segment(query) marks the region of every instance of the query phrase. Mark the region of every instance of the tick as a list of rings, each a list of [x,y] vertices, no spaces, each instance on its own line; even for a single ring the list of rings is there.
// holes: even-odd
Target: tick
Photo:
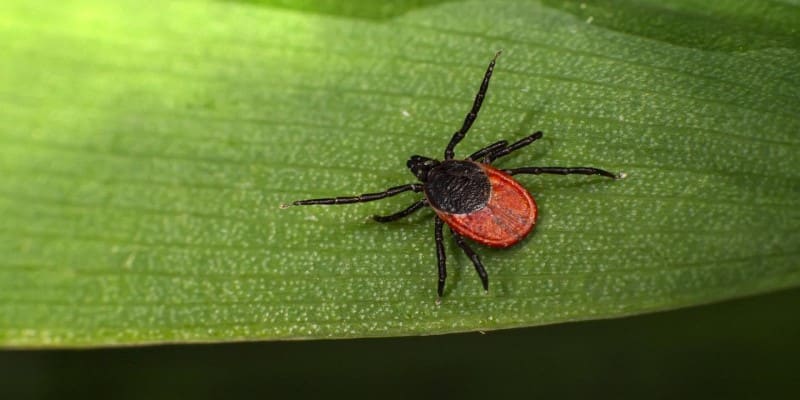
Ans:
[[[406,192],[422,192],[424,197],[402,210],[390,215],[372,217],[375,221],[383,223],[398,220],[426,207],[432,208],[435,213],[434,234],[438,266],[437,304],[443,295],[447,273],[443,234],[443,225],[447,224],[456,243],[473,263],[484,289],[488,292],[489,284],[488,274],[478,255],[466,242],[465,237],[488,247],[505,248],[518,243],[530,233],[535,225],[537,216],[537,206],[533,196],[512,176],[520,174],[598,175],[614,179],[622,178],[622,174],[615,174],[595,167],[526,167],[507,169],[498,169],[491,164],[498,159],[529,145],[543,136],[542,132],[538,131],[511,144],[504,140],[489,145],[473,153],[464,159],[454,159],[454,148],[464,137],[476,119],[486,94],[499,51],[490,62],[472,106],[460,129],[454,133],[444,152],[444,161],[413,154],[407,162],[407,166],[419,182],[393,187],[381,192],[342,197],[324,198],[294,201],[290,205],[326,205],[358,203],[379,200]]]

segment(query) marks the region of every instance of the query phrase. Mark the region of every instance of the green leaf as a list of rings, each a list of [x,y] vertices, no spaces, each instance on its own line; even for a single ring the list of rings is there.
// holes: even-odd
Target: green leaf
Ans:
[[[83,0],[58,3],[7,1],[0,3],[0,268],[0,344],[7,346],[90,346],[139,343],[415,335],[503,328],[636,314],[718,301],[800,285],[800,111],[800,8],[793,2],[617,1],[591,2],[547,1],[403,2],[384,8],[374,2],[339,7],[336,2],[171,2],[151,8],[132,1]],[[411,153],[438,157],[468,110],[490,57],[503,48],[482,113],[458,151],[460,155],[501,139],[515,140],[539,129],[546,133],[542,140],[499,163],[503,166],[588,165],[627,173],[627,179],[615,181],[596,177],[521,176],[519,180],[535,195],[541,212],[536,230],[522,243],[508,250],[478,249],[491,277],[491,291],[485,296],[470,262],[447,236],[449,278],[442,305],[435,305],[436,267],[430,209],[390,225],[370,222],[369,215],[398,211],[420,196],[409,193],[380,202],[338,207],[277,207],[294,199],[371,192],[413,181],[404,164]]]

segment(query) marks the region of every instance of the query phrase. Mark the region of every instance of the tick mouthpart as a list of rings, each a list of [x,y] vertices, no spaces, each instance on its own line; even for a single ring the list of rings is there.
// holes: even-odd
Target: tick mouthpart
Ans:
[[[279,207],[280,209],[284,209],[288,208],[294,204],[289,204],[281,203]]]
[[[628,175],[624,172],[620,172],[616,175],[615,179],[625,179],[627,176]]]

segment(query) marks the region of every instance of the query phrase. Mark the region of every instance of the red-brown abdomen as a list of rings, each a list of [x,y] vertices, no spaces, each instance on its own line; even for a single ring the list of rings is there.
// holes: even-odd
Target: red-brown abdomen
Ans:
[[[491,185],[491,193],[488,203],[483,209],[465,214],[452,214],[434,208],[438,216],[457,233],[487,246],[501,248],[512,246],[520,241],[528,235],[535,225],[537,214],[537,207],[535,201],[528,191],[509,175],[489,165],[479,164],[488,177]]]

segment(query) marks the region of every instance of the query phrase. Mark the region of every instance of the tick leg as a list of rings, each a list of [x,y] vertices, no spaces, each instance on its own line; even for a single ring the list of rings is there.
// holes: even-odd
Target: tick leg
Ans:
[[[505,140],[501,140],[483,148],[475,152],[466,159],[471,160],[477,160],[481,162],[483,158],[490,154],[497,152],[502,149],[508,146],[508,142]]]
[[[502,53],[499,50],[489,64],[484,76],[481,86],[474,100],[472,108],[466,116],[461,129],[455,132],[445,150],[444,159],[449,160],[454,158],[454,147],[463,139],[475,120],[480,109],[489,85],[490,78],[491,78],[497,57]]]
[[[509,154],[514,151],[518,150],[524,147],[529,145],[543,136],[543,134],[540,130],[504,148],[497,149],[496,151],[490,153],[486,158],[487,162],[491,162],[499,158]]]
[[[446,270],[446,258],[443,240],[443,221],[437,216],[435,219],[435,240],[437,253],[438,271],[438,285],[437,290],[438,296],[437,303],[440,303],[443,295],[447,273]]]
[[[399,212],[390,215],[384,216],[374,215],[373,218],[375,221],[383,223],[397,220],[407,216],[420,209],[426,205],[425,200],[421,200],[416,202],[407,208]]]
[[[590,167],[524,167],[520,168],[502,170],[509,175],[524,174],[553,174],[566,175],[570,174],[593,175],[599,175],[615,179],[620,179],[619,175],[601,169]]]
[[[295,201],[290,204],[292,205],[324,205],[347,204],[373,201],[396,195],[408,191],[420,192],[424,189],[421,184],[407,184],[390,188],[383,192],[362,194],[357,196],[313,199]],[[285,208],[290,205],[281,205],[281,208]]]
[[[455,240],[458,245],[471,260],[481,280],[484,289],[488,292],[489,282],[488,278],[488,274],[483,265],[479,257],[468,245],[464,240],[462,236],[450,230]]]

